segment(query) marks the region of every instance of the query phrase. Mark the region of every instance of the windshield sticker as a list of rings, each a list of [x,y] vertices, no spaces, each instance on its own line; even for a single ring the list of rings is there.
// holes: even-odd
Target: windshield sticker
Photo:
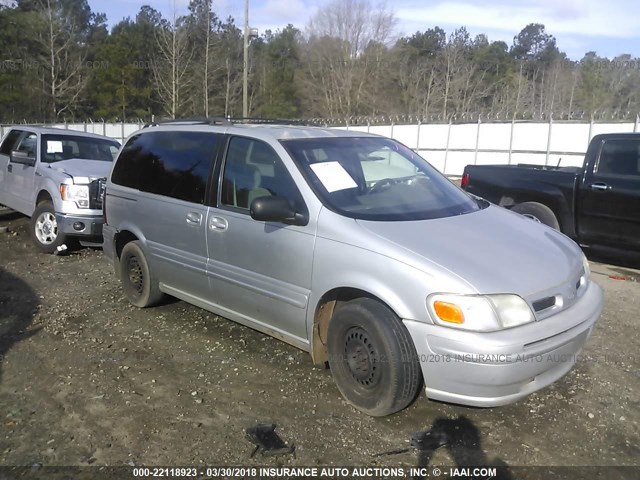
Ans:
[[[345,169],[338,162],[332,161],[334,162],[322,162],[309,165],[329,193],[350,188],[356,188],[357,184]]]
[[[48,140],[47,143],[47,153],[63,153],[63,145],[62,141],[58,141]]]

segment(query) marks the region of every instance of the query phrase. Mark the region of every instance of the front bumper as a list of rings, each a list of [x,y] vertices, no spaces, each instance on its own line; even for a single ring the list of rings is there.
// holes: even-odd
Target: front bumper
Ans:
[[[403,320],[414,341],[424,378],[427,397],[432,399],[473,406],[490,407],[512,403],[558,380],[572,368],[582,347],[590,335],[603,307],[603,296],[601,288],[591,281],[588,289],[579,301],[571,307],[549,318],[519,327],[496,332],[469,332],[411,320]]]
[[[98,237],[102,236],[103,220],[102,216],[98,215],[83,215],[56,213],[55,215],[59,231],[67,235],[90,237]]]

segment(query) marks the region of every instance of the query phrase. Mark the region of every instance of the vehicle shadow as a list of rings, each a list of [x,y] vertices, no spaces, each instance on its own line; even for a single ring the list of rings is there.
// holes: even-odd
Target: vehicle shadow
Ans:
[[[640,270],[640,252],[625,251],[602,247],[591,247],[583,249],[588,259],[596,262],[603,263],[615,266]]]
[[[499,458],[489,459],[482,448],[480,431],[471,420],[462,415],[455,419],[443,418],[437,418],[429,430],[415,434],[412,439],[412,446],[418,450],[418,467],[428,467],[436,451],[440,448],[446,448],[458,468],[489,467],[496,469],[496,476],[491,478],[502,480],[513,480],[512,475],[508,465]],[[471,468],[470,473],[465,473],[464,478],[474,478]]]
[[[10,221],[16,220],[21,218],[25,218],[25,215],[16,211],[0,207],[0,221],[4,222],[5,221],[9,222]]]
[[[0,267],[0,384],[2,380],[2,376],[8,352],[16,343],[29,338],[39,332],[41,328],[29,329],[39,304],[38,296],[28,284],[19,278]]]

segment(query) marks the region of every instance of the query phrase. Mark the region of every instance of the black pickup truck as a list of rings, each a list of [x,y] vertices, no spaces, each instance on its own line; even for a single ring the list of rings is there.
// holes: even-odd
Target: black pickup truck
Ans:
[[[558,229],[582,245],[598,245],[625,249],[640,250],[640,133],[604,134],[595,136],[590,143],[582,167],[559,167],[527,165],[502,165],[466,166],[462,179],[462,187],[468,192]]]

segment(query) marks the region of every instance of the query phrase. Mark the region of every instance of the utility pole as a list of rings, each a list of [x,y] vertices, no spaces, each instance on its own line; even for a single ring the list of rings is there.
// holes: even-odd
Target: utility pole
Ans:
[[[245,0],[245,23],[244,27],[243,60],[244,64],[243,77],[243,117],[248,117],[248,56],[249,34],[249,21],[248,17],[249,13],[249,0]]]

